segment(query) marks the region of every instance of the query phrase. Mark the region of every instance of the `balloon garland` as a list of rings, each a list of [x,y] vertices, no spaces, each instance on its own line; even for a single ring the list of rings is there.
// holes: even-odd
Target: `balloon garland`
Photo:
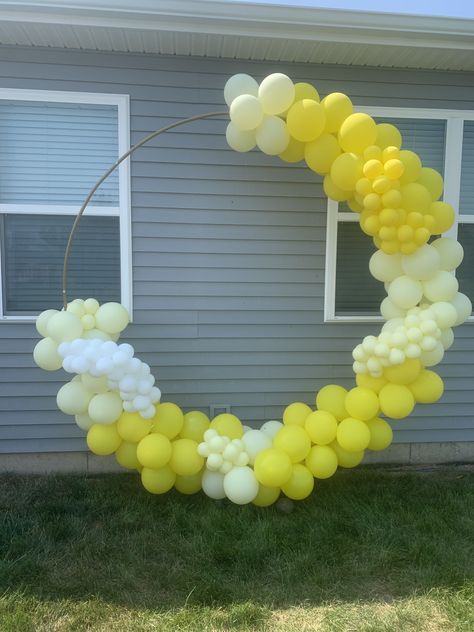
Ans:
[[[439,200],[443,190],[443,177],[431,168],[423,167],[417,154],[402,147],[402,135],[394,125],[376,122],[368,114],[354,113],[351,99],[342,93],[331,93],[321,100],[315,87],[306,83],[294,84],[288,76],[276,72],[258,84],[250,75],[238,74],[228,79],[223,92],[231,116],[225,135],[230,148],[243,153],[258,147],[263,153],[294,163],[304,160],[309,168],[323,178],[324,192],[335,201],[345,202],[358,217],[362,231],[371,237],[377,249],[370,259],[369,272],[386,286],[387,296],[380,305],[385,322],[379,334],[366,336],[352,351],[356,385],[350,390],[335,384],[326,385],[316,394],[316,411],[303,402],[290,403],[283,412],[282,421],[268,420],[259,430],[249,428],[229,412],[210,420],[202,411],[183,412],[174,402],[160,403],[161,393],[147,364],[134,357],[133,346],[116,342],[130,320],[124,307],[117,303],[100,304],[93,298],[66,301],[64,310],[46,310],[37,319],[36,328],[43,337],[34,348],[34,360],[40,368],[77,374],[57,394],[57,405],[64,413],[75,416],[76,424],[87,433],[88,448],[97,455],[114,455],[121,466],[139,471],[145,489],[159,495],[174,487],[184,495],[202,491],[212,499],[227,498],[234,503],[270,506],[282,493],[295,501],[308,497],[317,479],[330,478],[339,467],[352,468],[362,461],[365,450],[384,450],[392,441],[392,427],[379,415],[398,420],[410,415],[416,403],[434,403],[443,395],[444,381],[432,370],[453,342],[453,328],[467,320],[473,308],[468,297],[459,292],[454,272],[463,259],[463,247],[454,239],[439,236],[452,226],[455,214],[451,205]],[[120,158],[93,188],[76,219],[65,256],[64,285],[66,289],[68,251],[75,227],[94,191],[122,160],[161,131],[149,135]]]

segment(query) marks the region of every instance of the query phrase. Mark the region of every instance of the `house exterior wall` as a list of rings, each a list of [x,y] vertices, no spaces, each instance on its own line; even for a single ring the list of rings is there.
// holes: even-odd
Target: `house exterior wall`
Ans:
[[[298,400],[313,404],[315,391],[330,382],[353,386],[351,348],[365,335],[379,328],[379,324],[323,323],[326,205],[320,179],[302,166],[287,165],[259,153],[237,154],[226,147],[224,121],[208,120],[172,131],[134,154],[131,165],[134,319],[123,338],[134,345],[139,358],[150,364],[166,401],[174,401],[187,410],[197,408],[209,413],[209,405],[228,405],[246,424],[281,417],[284,405]],[[174,119],[225,108],[222,89],[229,75],[243,71],[260,78],[276,70],[288,73],[295,81],[312,81],[322,94],[343,90],[359,105],[374,105],[470,109],[474,102],[474,76],[469,74],[217,60],[200,58],[116,54],[12,47],[0,49],[0,87],[130,94],[131,143]],[[79,452],[87,450],[83,432],[56,408],[55,396],[67,375],[42,371],[34,365],[31,354],[38,337],[33,324],[0,323],[0,453]],[[474,326],[468,324],[456,329],[456,340],[439,369],[447,388],[440,404],[418,407],[408,419],[393,423],[396,443],[474,442]]]

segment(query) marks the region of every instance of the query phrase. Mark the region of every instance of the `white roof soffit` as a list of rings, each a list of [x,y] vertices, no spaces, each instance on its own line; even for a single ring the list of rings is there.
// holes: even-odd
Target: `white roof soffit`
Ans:
[[[453,18],[324,9],[215,0],[23,0],[9,1],[0,0],[0,45],[44,46],[77,49],[265,60],[306,62],[449,70],[474,70],[474,20]]]

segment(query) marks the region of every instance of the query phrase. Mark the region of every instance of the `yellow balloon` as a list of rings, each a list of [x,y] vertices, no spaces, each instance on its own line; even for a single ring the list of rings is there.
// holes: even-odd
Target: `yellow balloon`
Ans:
[[[169,491],[175,483],[176,479],[176,474],[167,466],[157,469],[153,469],[146,467],[143,468],[141,474],[141,480],[144,487],[148,492],[155,494],[163,494]]]
[[[357,181],[362,177],[363,173],[362,169],[363,165],[358,156],[352,153],[343,153],[334,160],[330,172],[332,180],[336,186],[344,190],[354,191]]]
[[[403,164],[404,168],[403,173],[400,177],[400,182],[403,184],[416,181],[420,175],[422,167],[421,161],[417,154],[412,151],[408,150],[402,150],[399,154],[399,159]]]
[[[103,456],[113,454],[119,447],[122,441],[120,436],[117,431],[116,424],[107,425],[99,424],[93,424],[90,428],[87,434],[87,444],[90,450],[95,454]]]
[[[328,95],[322,100],[321,105],[323,106],[326,117],[326,126],[325,130],[328,132],[338,132],[342,124],[353,112],[353,106],[351,101],[348,96],[342,93],[336,92]]]
[[[149,468],[157,469],[162,467],[168,463],[171,457],[172,449],[169,439],[165,435],[157,433],[153,433],[146,436],[138,443],[137,450],[137,457],[139,461],[144,467]]]
[[[319,102],[320,98],[319,94],[315,87],[308,83],[303,82],[299,82],[294,85],[295,91],[294,103],[300,101],[304,99],[310,99]]]
[[[372,185],[374,192],[380,195],[387,193],[390,189],[392,185],[391,181],[388,177],[384,175],[380,175],[374,179]]]
[[[356,382],[358,386],[371,389],[377,394],[378,394],[383,387],[387,384],[387,379],[384,377],[373,377],[368,374],[356,374]]]
[[[402,204],[404,208],[407,212],[416,211],[414,212],[424,213],[428,210],[432,202],[430,194],[427,188],[417,182],[413,182],[401,186]]]
[[[425,369],[424,368],[414,382],[409,384],[409,388],[418,403],[428,404],[429,403],[433,403],[440,399],[444,391],[444,385],[443,381],[439,375],[433,371]]]
[[[345,190],[338,188],[328,173],[324,178],[323,183],[323,189],[327,197],[336,201],[340,202],[348,200],[352,195],[350,191]]]
[[[384,167],[384,174],[391,180],[396,180],[400,178],[404,172],[405,168],[404,164],[401,160],[397,158],[398,159],[391,159],[385,162]]]
[[[343,449],[336,440],[329,446],[333,449],[337,456],[339,466],[346,468],[351,468],[355,467],[360,464],[363,459],[364,455],[364,451],[350,452]]]
[[[435,223],[432,230],[432,234],[441,234],[449,230],[454,223],[455,213],[453,208],[449,203],[437,201],[432,203],[429,209],[429,213],[433,216]]]
[[[136,412],[132,413],[127,412],[123,412],[117,422],[117,430],[122,439],[127,442],[137,443],[147,435],[151,430],[153,423],[151,420],[142,418],[140,414]]]
[[[307,457],[305,463],[307,467],[313,476],[320,479],[330,478],[337,471],[338,461],[336,453],[330,446],[319,446],[317,445],[312,447],[310,452]]]
[[[380,406],[383,413],[388,417],[395,419],[400,419],[406,417],[412,412],[415,405],[415,400],[413,394],[407,386],[403,385],[389,383],[381,389],[379,396]]]
[[[387,123],[381,123],[376,125],[376,139],[375,144],[381,147],[382,150],[388,147],[395,147],[399,149],[402,143],[402,138],[400,132],[397,127],[391,124]]]
[[[297,140],[303,142],[309,142],[314,140],[320,136],[324,129],[326,121],[326,116],[322,105],[313,99],[304,99],[293,104],[290,108],[287,115],[287,125],[290,135]]]
[[[363,173],[366,178],[373,180],[378,177],[382,175],[384,171],[384,167],[381,161],[377,159],[370,159],[365,162],[363,166]]]
[[[434,201],[438,200],[441,196],[443,191],[444,185],[443,178],[440,173],[433,169],[427,167],[423,167],[418,178],[418,183],[424,186],[429,192],[432,200]]]
[[[303,460],[307,455],[311,447],[311,441],[309,436],[305,429],[298,425],[285,425],[276,434],[273,441],[273,445],[276,449],[280,450],[288,455],[293,463],[297,463]]]
[[[275,503],[278,499],[280,495],[280,488],[276,487],[270,487],[259,484],[259,491],[256,497],[252,502],[255,505],[259,507],[267,507]]]
[[[397,384],[409,384],[415,381],[418,377],[422,369],[422,364],[418,358],[408,358],[403,364],[386,367],[384,371],[384,376],[389,382]]]
[[[306,418],[305,424],[305,428],[312,442],[322,446],[331,443],[336,438],[337,428],[337,419],[329,412],[320,410],[313,412]]]
[[[197,453],[198,443],[190,439],[177,439],[171,443],[172,452],[169,465],[174,472],[180,476],[192,476],[201,471],[204,465],[204,459]]]
[[[180,437],[182,438],[191,439],[199,443],[203,441],[203,435],[210,425],[210,420],[202,411],[190,411],[184,415],[183,426],[180,432]]]
[[[215,429],[219,434],[224,435],[232,439],[238,439],[242,437],[244,433],[243,427],[241,422],[235,415],[228,413],[224,413],[215,417],[210,424],[210,428]]]
[[[283,414],[283,423],[286,425],[296,425],[304,427],[306,419],[312,410],[307,404],[299,402],[294,402],[286,407]]]
[[[140,469],[141,465],[137,458],[137,445],[138,444],[126,441],[122,441],[115,453],[115,457],[118,463],[123,467],[129,469]]]
[[[322,410],[330,413],[334,415],[338,421],[339,421],[349,416],[345,407],[345,399],[347,394],[347,390],[341,386],[332,384],[329,384],[320,389],[316,397],[316,406],[318,410]]]
[[[313,490],[314,486],[314,478],[308,468],[300,464],[293,465],[293,470],[289,481],[282,486],[283,493],[289,498],[295,500],[301,500],[309,496]]]
[[[395,189],[391,189],[386,193],[382,195],[382,205],[385,207],[397,209],[401,206],[401,192]]]
[[[376,137],[376,123],[369,115],[362,113],[355,113],[347,117],[342,124],[339,130],[338,137],[339,143],[344,151],[359,154],[363,152],[365,148],[375,143]]]
[[[196,494],[201,490],[202,486],[202,480],[203,470],[201,470],[194,475],[188,476],[176,476],[175,485],[176,490],[183,494],[188,495]]]
[[[384,420],[378,417],[366,422],[370,432],[370,440],[367,448],[374,451],[380,451],[385,449],[392,443],[393,435],[391,426]]]
[[[305,143],[299,141],[291,137],[289,143],[287,147],[283,152],[279,154],[279,157],[286,162],[291,163],[295,163],[303,160],[305,155]]]
[[[184,416],[182,411],[176,404],[169,402],[161,403],[156,406],[156,412],[153,421],[153,427],[152,431],[164,435],[170,439],[175,438],[182,430],[184,422]]]
[[[254,472],[258,482],[268,487],[280,487],[286,483],[290,478],[292,473],[292,463],[290,457],[284,452],[275,448],[268,448],[259,453],[256,458],[254,466]]]
[[[342,152],[336,137],[334,135],[325,133],[315,140],[304,145],[304,156],[307,166],[312,170],[321,175],[328,174],[334,161]]]
[[[366,423],[358,419],[348,417],[341,422],[338,426],[337,435],[337,441],[343,449],[349,452],[359,452],[366,449],[370,441],[370,432]]]
[[[358,386],[348,391],[345,401],[345,407],[350,416],[363,421],[366,421],[373,418],[379,411],[379,403],[377,395],[370,389]]]

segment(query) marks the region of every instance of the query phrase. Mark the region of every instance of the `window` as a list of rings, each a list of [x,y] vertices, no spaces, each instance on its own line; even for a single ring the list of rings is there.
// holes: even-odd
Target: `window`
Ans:
[[[462,291],[474,299],[474,279],[472,273],[474,262],[472,251],[474,244],[474,181],[472,177],[474,166],[474,114],[460,111],[419,110],[408,108],[375,108],[363,108],[379,122],[391,122],[399,128],[403,137],[403,147],[416,151],[420,156],[424,166],[435,168],[444,176],[445,184],[443,199],[453,205],[459,212],[455,226],[449,231],[449,236],[459,239],[465,250],[465,260],[456,272]],[[343,204],[328,200],[325,295],[325,321],[362,322],[383,320],[379,311],[380,302],[386,294],[381,283],[372,278],[368,269],[369,258],[375,250],[372,240],[359,230],[358,215]]]
[[[103,173],[129,147],[128,96],[0,89],[0,319],[8,321],[32,320],[44,309],[62,307],[62,266],[67,239],[74,219],[89,190]],[[127,160],[99,187],[79,224],[70,258],[68,292],[70,298],[92,296],[101,301],[120,301],[131,311],[131,258],[130,235],[129,168]]]

